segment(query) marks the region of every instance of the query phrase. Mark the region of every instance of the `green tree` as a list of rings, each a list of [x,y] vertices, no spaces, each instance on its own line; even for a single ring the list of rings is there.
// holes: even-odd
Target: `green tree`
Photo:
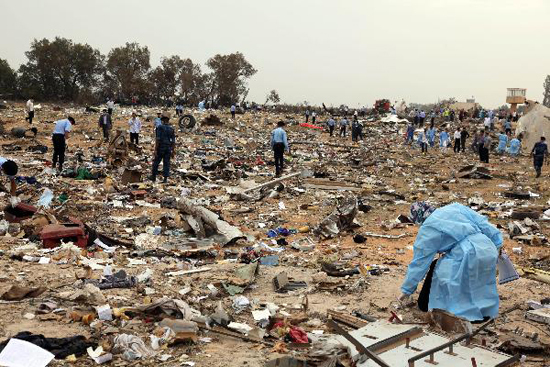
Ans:
[[[15,94],[17,87],[17,76],[16,72],[12,69],[6,60],[0,58],[0,95],[11,95]]]
[[[215,104],[227,106],[239,101],[241,96],[247,94],[247,80],[254,75],[257,71],[245,58],[243,54],[238,52],[227,55],[216,55],[208,60],[206,65],[213,71],[209,77],[210,89],[209,93],[211,99]]]
[[[146,99],[150,94],[148,90],[149,84],[148,76],[150,69],[150,53],[147,46],[140,47],[139,43],[126,43],[125,46],[114,48],[109,52],[105,66],[104,81],[104,92],[123,101],[129,101],[135,95],[139,96],[142,101]]]
[[[271,90],[269,94],[266,97],[266,101],[264,104],[271,102],[274,104],[278,104],[280,102],[280,98],[278,92],[275,90]]]
[[[543,85],[544,90],[543,95],[543,105],[550,108],[550,75],[547,75]]]
[[[68,39],[56,37],[53,42],[47,39],[35,40],[31,43],[31,49],[25,53],[28,59],[27,63],[20,67],[20,84],[23,94],[33,96],[37,98],[46,99],[75,100],[83,89],[90,90],[96,86],[102,69],[103,58],[99,51],[86,44],[75,43]]]

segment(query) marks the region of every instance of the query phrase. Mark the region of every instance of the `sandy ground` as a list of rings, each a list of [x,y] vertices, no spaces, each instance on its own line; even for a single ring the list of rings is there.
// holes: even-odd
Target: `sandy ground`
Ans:
[[[514,158],[491,155],[491,163],[485,166],[494,174],[494,180],[452,178],[460,167],[478,162],[474,153],[457,154],[432,150],[425,156],[418,149],[402,146],[401,126],[367,123],[364,142],[358,143],[294,126],[287,127],[290,140],[340,144],[344,147],[292,144],[292,156],[285,172],[291,172],[306,167],[325,172],[330,179],[357,186],[362,190],[354,193],[373,209],[367,213],[359,212],[356,218],[361,227],[345,232],[335,239],[322,240],[310,232],[293,234],[286,238],[288,243],[305,243],[308,237],[316,246],[309,252],[287,249],[281,253],[279,266],[262,266],[254,284],[243,294],[254,304],[273,302],[291,314],[298,312],[295,307],[307,296],[309,320],[318,319],[322,322],[315,326],[301,325],[306,331],[325,329],[326,310],[337,309],[346,312],[359,310],[379,318],[388,318],[398,296],[408,263],[412,258],[412,247],[418,229],[415,225],[389,229],[387,224],[401,214],[408,214],[410,204],[417,200],[428,200],[438,206],[453,202],[468,204],[468,198],[481,197],[485,203],[503,203],[510,200],[501,195],[512,186],[541,195],[530,200],[513,202],[515,207],[548,208],[548,170],[536,180],[529,157]],[[347,193],[309,188],[302,193],[293,189],[302,187],[303,179],[289,180],[277,198],[265,198],[256,202],[231,200],[224,188],[238,184],[239,177],[260,183],[272,178],[273,166],[257,164],[258,159],[264,162],[272,161],[266,142],[274,122],[286,116],[269,113],[248,114],[231,121],[227,113],[216,112],[224,123],[224,127],[205,127],[192,133],[178,133],[178,154],[173,168],[207,174],[212,181],[205,182],[174,176],[168,185],[145,183],[146,201],[156,203],[166,196],[178,197],[184,188],[190,190],[190,197],[203,199],[208,207],[256,239],[227,247],[215,258],[200,259],[197,266],[206,264],[213,269],[209,272],[175,277],[165,274],[182,267],[174,258],[146,259],[147,264],[128,267],[127,260],[129,251],[119,250],[113,258],[113,269],[123,269],[135,276],[150,267],[154,272],[150,287],[156,292],[147,296],[143,288],[103,290],[111,307],[135,306],[164,296],[182,299],[205,315],[209,315],[220,301],[236,321],[253,325],[249,309],[236,315],[232,308],[232,298],[223,292],[213,298],[206,286],[211,283],[221,290],[220,281],[240,265],[226,261],[258,242],[270,243],[266,230],[279,227],[294,229],[307,225],[313,228],[336,206],[336,200]],[[5,136],[2,141],[3,156],[17,159],[21,167],[20,175],[35,176],[42,185],[53,190],[56,196],[65,191],[70,199],[65,205],[55,204],[51,211],[59,220],[69,215],[76,216],[106,234],[132,241],[135,235],[147,231],[143,225],[129,231],[113,218],[146,216],[154,226],[162,215],[179,216],[176,209],[157,209],[140,206],[124,198],[133,208],[113,208],[111,203],[128,190],[120,181],[121,170],[108,167],[98,168],[115,181],[116,189],[110,193],[104,178],[93,181],[81,181],[42,174],[51,158],[51,122],[67,111],[53,111],[49,105],[36,114],[39,132],[36,142]],[[125,325],[119,320],[97,324],[92,327],[70,320],[64,313],[50,320],[27,319],[24,314],[34,314],[39,304],[47,299],[56,299],[63,308],[92,310],[89,306],[57,299],[59,292],[75,289],[75,276],[82,271],[82,265],[75,263],[42,265],[10,259],[11,250],[25,241],[6,237],[0,243],[0,295],[13,284],[28,286],[46,286],[48,290],[37,298],[0,304],[0,341],[22,330],[53,337],[84,335],[100,342],[111,337],[104,333],[108,327],[116,327],[117,333],[127,332],[140,336],[146,343],[155,326],[137,317]],[[166,348],[163,353],[173,356],[167,362],[145,360],[135,365],[178,366],[187,361],[195,362],[197,366],[262,366],[277,355],[270,347],[201,331],[201,337],[211,337],[212,341]],[[528,332],[538,332],[543,343],[550,343],[547,326],[524,319],[526,300],[539,300],[548,296],[550,286],[526,278],[498,287],[502,310],[519,303],[524,307],[499,320],[489,341],[492,347],[499,345],[499,337],[519,327]],[[101,143],[96,114],[73,113],[78,121],[69,144],[67,168],[76,165],[75,152],[82,151],[84,162],[89,162],[93,156],[106,156],[106,146]],[[361,264],[377,264],[389,269],[380,276],[338,278],[343,285],[331,291],[318,291],[316,283],[322,261],[342,261],[350,267]],[[502,228],[505,239],[504,247],[517,266],[530,266],[532,258],[548,253],[547,245],[527,246],[507,237],[508,218],[500,218],[495,211],[487,213],[492,223]],[[141,142],[143,154],[131,153],[134,163],[140,166],[146,177],[151,167],[152,122],[145,122]],[[307,288],[285,294],[274,293],[272,278],[283,271],[308,284]],[[25,126],[21,104],[1,112],[0,117],[6,132],[15,126]],[[205,173],[201,168],[201,161],[221,158],[234,162],[223,171]],[[407,234],[402,239],[369,238],[365,244],[355,244],[353,234],[367,231],[387,235]],[[35,205],[43,189],[33,185],[21,185],[20,198]],[[27,153],[26,147],[38,143],[50,147],[46,154]],[[125,129],[127,118],[119,108],[115,113],[115,128]],[[419,312],[407,309],[398,311],[408,321],[421,321]],[[526,365],[541,366],[546,364],[544,355],[531,355]],[[376,194],[381,190],[392,190],[406,197],[403,203],[392,197]],[[549,232],[548,222],[540,220],[541,233],[547,236]],[[80,357],[77,365],[94,365],[88,357]],[[230,137],[237,149],[227,150],[223,144]],[[177,291],[187,286],[193,290],[187,296],[180,296]],[[105,258],[105,254],[89,253],[88,257]],[[127,364],[116,355],[114,365]],[[371,165],[354,165],[354,162],[375,162]],[[515,247],[522,247],[522,254],[512,253]],[[251,209],[246,213],[235,213],[244,207]],[[22,150],[12,152],[13,146],[20,146]],[[96,269],[95,278],[103,273]],[[160,242],[170,240],[162,235]]]

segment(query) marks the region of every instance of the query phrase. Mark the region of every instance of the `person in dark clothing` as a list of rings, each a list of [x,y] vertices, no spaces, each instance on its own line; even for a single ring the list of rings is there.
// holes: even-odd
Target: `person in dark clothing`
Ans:
[[[65,159],[66,139],[68,139],[72,127],[75,123],[74,118],[70,116],[66,119],[56,121],[52,137],[53,145],[53,151],[52,168],[56,166],[57,162],[59,162],[59,172],[61,172],[63,164]]]
[[[534,166],[536,173],[537,178],[541,176],[542,167],[545,159],[548,157],[548,149],[545,137],[541,137],[541,140],[535,144],[531,152],[531,156],[534,160]]]
[[[459,153],[461,150],[461,129],[462,128],[458,127],[453,136],[454,138],[454,143],[453,147],[454,153]]]
[[[479,151],[480,161],[483,163],[489,163],[489,151],[491,144],[491,139],[489,136],[488,132],[484,131],[482,131],[479,141]]]
[[[103,109],[102,114],[99,119],[99,126],[102,128],[103,132],[103,136],[105,141],[109,141],[109,137],[110,131],[112,127],[112,121],[111,116],[107,111],[107,109]]]
[[[170,159],[175,155],[175,145],[176,141],[174,128],[169,123],[170,117],[170,113],[164,113],[161,118],[162,122],[162,125],[158,126],[156,130],[155,151],[154,149],[155,154],[153,164],[151,180],[155,182],[158,171],[158,169],[161,159],[163,163],[163,174],[164,178],[163,182],[167,184],[170,171]]]
[[[272,131],[270,143],[274,153],[275,166],[276,172],[276,176],[279,177],[283,171],[284,157],[284,151],[289,151],[288,140],[286,131],[283,128],[285,124],[282,120],[277,123],[277,128]]]
[[[470,136],[466,129],[467,128],[462,128],[461,131],[461,138],[460,136],[462,152],[465,152],[466,145],[466,141],[469,136]]]
[[[306,123],[308,123],[310,114],[310,111],[307,109],[306,108],[305,115]]]

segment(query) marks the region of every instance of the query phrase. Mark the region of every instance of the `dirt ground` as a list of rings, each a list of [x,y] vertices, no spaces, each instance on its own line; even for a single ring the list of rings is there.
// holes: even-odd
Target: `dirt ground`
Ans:
[[[525,154],[517,158],[491,154],[490,163],[482,165],[490,170],[493,179],[455,178],[459,168],[479,162],[472,150],[458,154],[431,149],[423,156],[418,148],[402,145],[404,124],[365,121],[364,140],[356,143],[290,122],[287,127],[291,148],[284,174],[308,168],[324,178],[309,179],[298,177],[284,181],[278,192],[258,200],[235,201],[227,191],[231,187],[263,183],[274,178],[273,159],[268,145],[270,132],[278,120],[301,122],[301,116],[261,112],[238,115],[234,122],[227,111],[214,111],[224,124],[220,126],[200,126],[194,131],[177,131],[177,151],[169,184],[153,183],[146,179],[151,170],[153,143],[153,122],[145,119],[155,115],[156,109],[138,108],[142,115],[141,152],[131,151],[125,166],[140,169],[143,179],[141,183],[122,185],[121,178],[124,168],[107,165],[107,144],[103,143],[97,123],[98,113],[87,113],[80,107],[63,106],[57,112],[54,105],[44,104],[33,124],[38,130],[37,138],[15,139],[8,134],[14,126],[29,127],[24,120],[23,104],[12,104],[8,110],[0,110],[0,120],[5,132],[1,145],[3,157],[16,160],[21,168],[17,175],[36,178],[37,183],[19,184],[18,195],[24,202],[35,205],[46,187],[54,192],[53,204],[45,212],[63,222],[70,216],[78,218],[103,234],[134,244],[137,236],[160,226],[162,234],[145,236],[144,249],[159,249],[165,243],[183,247],[190,235],[177,232],[182,220],[178,209],[150,207],[169,197],[179,198],[184,193],[240,229],[248,238],[224,247],[215,244],[201,253],[182,256],[185,251],[174,251],[174,256],[138,256],[145,264],[132,265],[128,259],[137,248],[119,248],[112,255],[95,249],[81,253],[87,258],[111,262],[113,270],[123,269],[130,275],[138,275],[150,268],[154,273],[147,285],[101,290],[111,308],[136,307],[166,297],[183,300],[204,316],[210,315],[220,302],[236,322],[254,325],[250,309],[237,313],[232,305],[235,297],[228,294],[221,285],[242,263],[241,256],[255,245],[281,246],[267,236],[268,230],[277,228],[298,229],[307,225],[310,230],[290,234],[275,266],[261,265],[255,280],[242,294],[252,303],[252,308],[271,302],[290,315],[297,315],[307,297],[307,321],[298,325],[306,331],[319,330],[330,333],[326,326],[327,310],[333,309],[349,314],[357,310],[378,318],[389,318],[400,294],[400,287],[413,254],[412,247],[419,227],[396,223],[396,217],[409,214],[410,205],[416,201],[427,201],[437,207],[455,202],[474,206],[503,232],[504,248],[517,267],[543,266],[535,262],[550,255],[545,239],[528,244],[508,237],[509,210],[528,208],[542,212],[550,207],[549,172],[545,165],[542,178],[535,178],[530,158]],[[68,317],[72,311],[94,312],[93,305],[59,298],[60,293],[79,289],[77,280],[85,269],[81,259],[52,255],[50,264],[24,261],[20,256],[40,254],[41,240],[31,233],[37,224],[26,221],[0,238],[0,295],[14,285],[48,288],[41,296],[14,301],[0,301],[0,342],[23,330],[53,338],[82,335],[107,348],[113,337],[122,333],[137,335],[149,346],[149,337],[156,329],[155,320],[142,316],[86,324]],[[115,354],[112,364],[176,366],[184,365],[207,366],[261,366],[281,354],[268,345],[249,342],[200,329],[198,342],[164,347],[155,357],[129,362]],[[523,277],[519,280],[498,286],[502,311],[519,304],[521,308],[496,321],[487,336],[489,347],[496,348],[519,327],[527,336],[537,332],[543,346],[550,343],[549,326],[525,319],[528,299],[538,301],[549,296],[550,285]],[[69,139],[66,168],[86,167],[90,172],[100,174],[98,179],[82,180],[54,175],[49,171],[52,151],[51,135],[54,120],[72,114],[77,122]],[[330,239],[322,239],[312,231],[325,216],[332,212],[341,198],[353,194],[372,209],[367,212],[359,211],[355,219],[361,225]],[[353,275],[341,278],[328,277],[321,270],[321,262],[342,263],[349,269],[361,265],[377,265],[385,270],[379,275]],[[286,293],[275,293],[272,278],[284,271],[294,280],[307,282],[307,287]],[[336,185],[354,187],[354,191],[306,188],[313,180],[331,180]],[[126,130],[130,109],[121,107],[115,110],[115,129]],[[54,300],[63,312],[37,315],[38,306],[47,300]],[[526,354],[527,366],[548,366],[546,353]],[[398,313],[408,322],[423,322],[423,315],[412,309],[398,309]],[[364,232],[401,237],[397,239],[367,236],[365,244],[354,243],[353,236]],[[509,199],[502,193],[512,190],[537,194],[527,200]],[[207,267],[212,270],[194,274],[172,276],[169,272]],[[541,238],[550,235],[549,221],[539,219]],[[318,285],[321,276],[339,284],[324,290]],[[38,144],[48,146],[46,154],[29,152],[27,148]],[[223,168],[208,171],[202,167],[223,159]],[[95,365],[85,354],[77,359],[76,365]],[[131,190],[146,190],[143,199],[133,199]],[[101,278],[103,270],[92,270],[84,278]],[[37,249],[16,249],[29,243],[37,243]],[[143,218],[132,226],[122,219]],[[464,123],[471,132],[478,123]],[[4,194],[0,199],[8,206],[9,195]],[[58,199],[63,192],[69,199],[63,203]],[[474,205],[471,198],[481,198],[481,205]],[[157,358],[163,354],[171,355],[165,362]],[[189,111],[201,122],[199,111]],[[64,365],[70,362],[56,360],[53,364]],[[306,251],[292,246],[312,246]],[[215,285],[217,292],[209,290],[208,284]],[[92,164],[95,157],[100,157],[104,160]],[[191,289],[183,295],[179,292],[185,288]],[[291,350],[288,354],[304,355]]]

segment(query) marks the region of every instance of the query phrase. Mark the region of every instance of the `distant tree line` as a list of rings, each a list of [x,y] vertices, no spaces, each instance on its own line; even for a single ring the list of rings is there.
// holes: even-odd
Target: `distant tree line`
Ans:
[[[56,37],[53,41],[46,39],[34,40],[26,54],[28,61],[17,70],[12,69],[6,60],[0,59],[0,96],[7,98],[31,98],[44,101],[61,101],[83,103],[99,103],[110,97],[121,103],[129,103],[136,97],[139,103],[154,104],[166,104],[180,101],[187,104],[196,104],[201,100],[205,100],[215,106],[224,106],[244,101],[248,93],[247,80],[257,72],[240,52],[224,55],[217,54],[206,61],[207,72],[202,70],[201,65],[188,58],[184,59],[176,55],[162,58],[158,67],[151,68],[149,48],[135,43],[127,43],[123,46],[112,48],[106,56],[87,44],[75,43],[69,39]]]

